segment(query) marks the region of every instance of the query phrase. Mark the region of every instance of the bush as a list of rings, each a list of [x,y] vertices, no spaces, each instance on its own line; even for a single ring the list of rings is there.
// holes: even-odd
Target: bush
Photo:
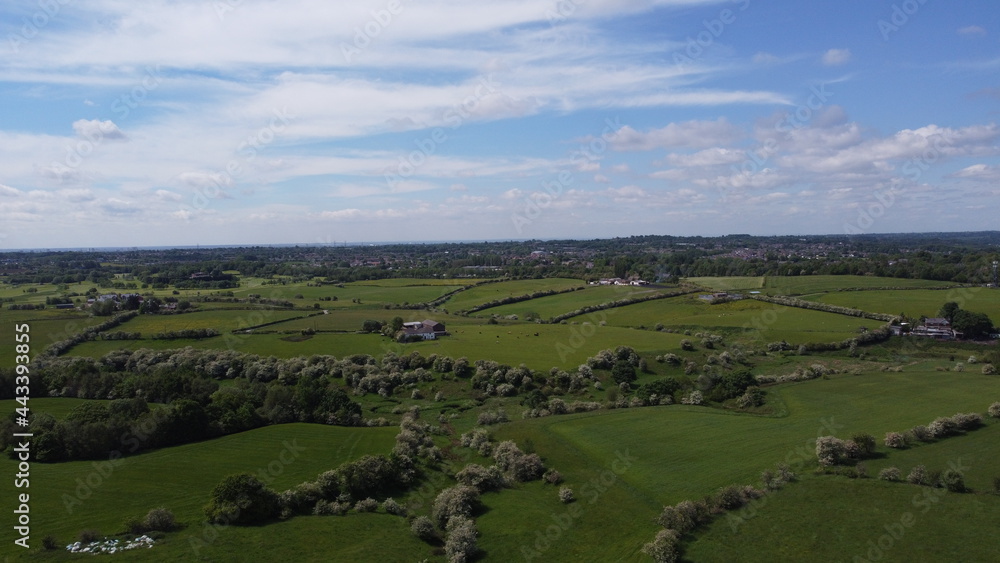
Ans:
[[[931,437],[937,439],[946,437],[958,433],[959,429],[958,426],[952,418],[948,417],[939,417],[928,425],[928,431]]]
[[[859,452],[859,456],[863,458],[867,458],[874,454],[876,446],[876,440],[872,435],[865,433],[862,433],[853,435],[851,441],[858,445]]]
[[[91,543],[96,541],[102,537],[99,531],[95,529],[85,529],[78,534],[77,539],[80,543]]]
[[[157,531],[168,532],[172,530],[176,527],[176,521],[173,513],[168,509],[160,507],[150,510],[145,517],[143,521],[143,525],[146,531]]]
[[[988,410],[988,414],[992,417],[996,418],[1000,418],[1000,402],[994,402],[989,406]]]
[[[726,510],[731,510],[742,507],[746,502],[746,499],[743,493],[742,488],[737,485],[729,485],[718,490],[714,498],[716,507]]]
[[[469,464],[455,475],[456,479],[460,484],[473,487],[481,493],[489,491],[497,491],[501,489],[506,485],[506,481],[499,467],[495,465],[488,468],[478,464]]]
[[[436,540],[437,536],[433,522],[426,516],[419,516],[411,522],[411,531],[415,536],[424,541],[431,541]]]
[[[900,470],[896,467],[888,467],[881,470],[878,477],[881,480],[891,481],[895,482],[900,480],[901,476]]]
[[[432,516],[434,520],[441,528],[445,527],[450,519],[457,516],[471,517],[472,513],[479,507],[480,502],[479,493],[475,488],[464,485],[458,485],[443,490],[437,495],[432,508]]]
[[[560,484],[564,480],[560,472],[554,469],[547,469],[543,475],[543,479],[546,483],[554,485]]]
[[[915,440],[923,442],[929,441],[933,437],[928,427],[921,425],[917,425],[912,428],[910,432],[913,436]]]
[[[681,399],[682,404],[693,405],[702,405],[704,400],[702,392],[698,390],[693,390],[689,395]]]
[[[386,513],[403,517],[407,516],[407,509],[402,505],[392,498],[387,498],[384,502],[382,506]]]
[[[746,392],[737,399],[737,406],[742,409],[747,409],[760,406],[764,404],[764,393],[758,386],[752,386],[747,388]]]
[[[941,485],[945,487],[948,491],[960,493],[967,491],[964,481],[964,475],[960,472],[952,469],[948,469],[941,473],[939,481]]]
[[[996,367],[992,363],[988,363],[983,365],[982,370],[982,374],[987,375],[996,375],[997,371]]]
[[[560,501],[567,504],[576,501],[574,493],[572,489],[568,487],[562,487],[559,491],[559,495]]]
[[[887,432],[885,436],[884,443],[887,447],[898,449],[904,448],[906,445],[906,441],[904,435],[900,433],[896,432]]]
[[[680,560],[679,533],[671,529],[663,529],[657,533],[654,540],[644,545],[641,551],[651,557],[658,563],[674,563]]]
[[[449,563],[465,563],[472,560],[478,550],[477,543],[477,530],[474,522],[471,518],[460,516],[450,518],[447,524],[447,536],[445,546],[445,553],[448,558]]]
[[[967,431],[976,429],[984,424],[982,416],[978,413],[957,413],[951,417],[952,422],[956,425],[959,430]]]
[[[918,485],[925,485],[929,484],[929,479],[924,465],[918,465],[911,469],[911,470],[907,477],[907,482]]]
[[[378,507],[378,501],[371,497],[358,501],[355,505],[355,510],[360,513],[369,512],[375,512]]]
[[[43,538],[42,543],[44,550],[54,550],[60,547],[58,540],[52,535],[48,535]]]
[[[127,534],[141,534],[146,532],[146,529],[142,520],[134,516],[130,516],[125,518],[122,525],[122,533]]]
[[[234,524],[245,525],[263,522],[277,516],[281,510],[277,493],[271,490],[253,474],[243,473],[228,476],[213,490],[210,503],[205,507],[206,515],[211,522],[218,524]]]
[[[841,463],[847,456],[845,441],[831,436],[823,436],[816,439],[816,453],[819,463],[824,466],[831,466]]]

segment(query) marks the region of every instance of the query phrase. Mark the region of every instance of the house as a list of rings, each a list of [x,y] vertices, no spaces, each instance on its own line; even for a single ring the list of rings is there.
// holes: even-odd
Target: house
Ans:
[[[926,318],[922,325],[914,328],[911,333],[912,335],[930,337],[938,339],[950,340],[961,336],[953,330],[949,321],[943,318]]]
[[[447,335],[445,324],[429,319],[424,321],[410,322],[403,323],[403,329],[404,334],[407,339],[415,339],[420,338],[424,340],[433,340],[440,336]]]

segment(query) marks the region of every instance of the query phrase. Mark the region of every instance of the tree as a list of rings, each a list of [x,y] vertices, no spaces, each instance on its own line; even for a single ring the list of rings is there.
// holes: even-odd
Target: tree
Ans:
[[[989,317],[983,313],[976,313],[964,310],[959,310],[955,313],[952,325],[955,331],[963,333],[965,338],[970,338],[974,339],[979,338],[988,337],[993,330],[993,324]]]
[[[376,320],[366,320],[363,322],[362,329],[363,331],[369,333],[376,333],[380,331],[382,327],[382,323]]]
[[[943,305],[939,311],[938,315],[943,318],[947,319],[951,323],[953,323],[956,314],[960,309],[960,305],[956,302],[948,302]]]
[[[637,379],[636,370],[628,361],[622,360],[617,360],[612,368],[612,377],[616,383],[630,383]]]
[[[210,502],[205,508],[205,513],[212,523],[227,525],[231,524],[246,525],[260,523],[276,517],[280,510],[278,494],[267,488],[265,484],[251,473],[242,473],[228,476],[213,489]]]

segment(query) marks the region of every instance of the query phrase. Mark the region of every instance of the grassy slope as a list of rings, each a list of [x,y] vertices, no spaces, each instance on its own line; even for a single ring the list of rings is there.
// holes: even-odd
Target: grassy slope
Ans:
[[[634,297],[639,297],[661,292],[676,290],[675,288],[665,290],[647,287],[615,286],[588,286],[585,290],[538,298],[522,302],[486,309],[476,314],[483,315],[510,315],[515,314],[522,318],[529,312],[537,313],[542,319],[546,319],[581,308]]]
[[[954,290],[923,290],[840,292],[829,293],[816,298],[820,301],[837,305],[859,308],[870,311],[898,314],[903,312],[912,317],[926,316],[935,317],[943,304],[949,301],[959,302],[963,309],[988,314],[995,323],[1000,322],[1000,291],[990,290],[982,288],[966,288]]]
[[[576,279],[550,278],[544,279],[519,280],[486,284],[458,293],[444,303],[443,307],[452,312],[463,310],[488,302],[508,297],[515,297],[546,290],[560,290],[586,286],[584,281]]]
[[[832,432],[844,438],[861,431],[881,437],[886,431],[902,429],[959,411],[984,411],[989,402],[985,397],[1000,397],[1000,381],[983,375],[929,372],[834,377],[771,389],[780,394],[790,414],[781,418],[750,417],[697,407],[672,406],[564,416],[516,422],[497,431],[498,437],[532,441],[548,462],[566,475],[568,485],[578,487],[590,478],[592,469],[610,465],[616,452],[627,451],[637,459],[620,478],[612,510],[634,513],[635,526],[643,529],[641,542],[650,539],[657,528],[650,522],[662,504],[700,497],[730,483],[755,483],[761,471],[783,460],[806,468],[814,464],[813,439]],[[600,538],[608,529],[582,521],[578,524],[581,537],[591,535]],[[995,457],[983,461],[982,472],[1000,472]],[[984,438],[994,439],[1000,424],[977,431]],[[554,555],[552,560],[569,560],[573,558]],[[568,534],[560,549],[569,547]],[[505,544],[508,551],[515,547]]]
[[[290,424],[269,427],[207,441],[164,449],[123,459],[109,474],[105,465],[103,477],[91,462],[74,462],[54,464],[34,463],[31,468],[32,536],[39,542],[42,537],[51,534],[68,544],[83,528],[94,528],[106,533],[117,533],[125,516],[142,516],[151,508],[164,506],[173,511],[180,522],[198,526],[204,519],[202,508],[208,501],[211,490],[226,475],[243,471],[257,472],[262,469],[274,479],[270,487],[280,491],[315,477],[320,473],[367,453],[389,453],[397,428],[348,428],[301,424]],[[0,490],[5,498],[14,499],[13,479],[3,479]],[[5,458],[0,461],[0,473],[15,475],[16,462]],[[286,465],[279,460],[288,443],[304,450],[285,453]],[[81,499],[79,504],[71,503],[71,513],[67,508],[64,495]],[[11,554],[10,548],[5,546],[0,553]],[[220,533],[224,538],[232,532],[226,530]],[[89,481],[91,489],[81,486]],[[180,545],[179,549],[186,551],[187,545]]]

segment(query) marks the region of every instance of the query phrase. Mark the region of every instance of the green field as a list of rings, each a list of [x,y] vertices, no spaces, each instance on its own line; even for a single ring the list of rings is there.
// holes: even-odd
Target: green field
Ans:
[[[669,328],[726,332],[733,331],[746,331],[741,337],[762,342],[786,340],[791,343],[822,342],[840,341],[858,334],[859,327],[866,326],[873,328],[881,323],[836,314],[778,305],[747,299],[714,305],[696,296],[684,296],[631,305],[606,311],[608,325],[627,327],[652,327],[659,323]]]
[[[422,303],[434,300],[445,294],[471,282],[466,280],[384,280],[377,282],[353,282],[344,284],[340,287],[336,285],[316,285],[304,283],[290,283],[286,285],[259,285],[260,281],[249,280],[233,291],[234,296],[244,298],[252,294],[258,294],[264,298],[291,301],[297,306],[312,306],[313,302],[321,300],[321,304],[338,307],[377,306],[384,304]],[[336,298],[336,301],[325,301],[325,297]],[[454,282],[454,285],[442,282]]]
[[[803,295],[824,292],[840,291],[845,289],[896,288],[936,288],[949,287],[956,284],[930,280],[847,275],[840,276],[826,275],[816,275],[814,276],[770,276],[766,277],[765,293],[776,295]]]
[[[813,298],[824,303],[859,308],[869,311],[896,314],[904,313],[911,317],[936,317],[942,305],[950,301],[958,302],[963,309],[988,314],[995,323],[1000,323],[1000,291],[974,287],[945,290],[888,290],[829,293]]]
[[[509,297],[517,297],[540,291],[555,290],[561,290],[587,286],[583,280],[559,278],[547,278],[543,279],[519,280],[484,284],[458,293],[444,303],[443,307],[449,311],[454,312],[465,310],[492,301]]]
[[[397,309],[389,310],[347,309],[330,309],[327,314],[314,315],[307,318],[291,320],[266,327],[262,330],[287,331],[297,331],[309,329],[320,331],[354,332],[361,330],[364,320],[376,320],[387,324],[393,318],[398,316],[407,322],[431,319],[444,323],[448,329],[456,326],[471,325],[481,325],[485,323],[483,319],[459,316],[421,310],[401,310]]]
[[[494,307],[480,311],[477,315],[516,315],[520,318],[524,318],[528,313],[535,313],[544,320],[588,306],[598,305],[609,302],[630,298],[646,296],[662,292],[676,291],[676,287],[668,290],[646,287],[620,286],[588,286],[584,290],[543,297],[517,303]]]
[[[757,484],[760,472],[784,460],[803,472],[816,464],[812,442],[819,434],[846,437],[862,431],[881,437],[886,431],[904,429],[954,412],[983,411],[992,399],[1000,397],[1000,380],[981,375],[918,371],[903,373],[844,376],[769,389],[787,406],[788,416],[774,418],[747,416],[699,407],[673,406],[573,415],[515,422],[498,430],[498,437],[532,442],[546,457],[546,463],[560,470],[578,493],[594,476],[595,468],[610,467],[618,453],[628,452],[633,461],[607,492],[598,495],[599,510],[633,514],[632,521],[645,530],[637,547],[654,536],[657,527],[651,522],[663,504],[699,498],[727,484]],[[609,543],[620,549],[622,543],[606,541],[603,525],[584,518],[551,551],[551,560],[576,560],[568,554],[597,548]],[[1000,473],[1000,461],[990,453],[997,447],[993,445],[980,456],[982,476]],[[1000,424],[994,423],[965,438],[971,442],[997,441]],[[783,559],[768,548],[759,545],[760,561]],[[961,448],[961,438],[913,449],[929,451],[956,441],[955,448]],[[498,548],[514,554],[519,549],[512,536]],[[929,464],[939,463],[947,454],[926,455]],[[551,488],[536,499],[540,504],[554,494]],[[548,516],[543,508],[536,516],[543,523]],[[868,507],[868,503],[859,500],[850,507]],[[816,512],[803,508],[795,514]],[[574,546],[573,537],[584,544]],[[644,560],[640,555],[628,559]],[[726,560],[709,558],[692,560]]]
[[[302,424],[288,424],[268,427],[207,441],[154,451],[120,460],[116,468],[84,461],[53,464],[31,464],[31,483],[32,538],[37,546],[43,536],[53,535],[64,544],[70,543],[82,529],[91,528],[110,534],[117,533],[126,516],[142,516],[152,508],[162,506],[171,510],[186,529],[171,536],[170,541],[150,551],[163,559],[186,560],[191,557],[189,535],[202,536],[204,516],[202,508],[208,501],[211,490],[226,475],[246,471],[257,473],[262,470],[274,489],[280,491],[316,477],[320,473],[366,454],[387,454],[392,447],[397,428],[349,428]],[[205,548],[207,559],[214,553],[235,559],[246,552],[233,551],[232,540],[245,537],[255,529],[224,528],[218,531],[221,542]],[[15,499],[14,479],[4,479],[0,488],[6,498]],[[336,541],[325,539],[328,545],[346,545],[367,540],[341,535]],[[16,462],[5,457],[0,462],[3,473],[16,474]],[[279,526],[313,528],[316,523],[297,523],[294,519]],[[10,555],[16,547],[5,547],[2,553]],[[324,521],[328,527],[334,524],[333,518]]]
[[[1000,537],[994,533],[992,524],[1000,519],[1000,497],[993,495],[961,495],[912,485],[879,481],[875,479],[851,480],[844,477],[807,477],[764,499],[752,509],[736,513],[733,519],[720,518],[688,545],[685,554],[685,561],[767,563],[778,561],[878,561],[900,563],[961,561],[978,562],[995,561],[1000,548]]]
[[[719,291],[752,290],[762,289],[764,286],[765,277],[761,276],[755,277],[737,277],[699,277],[687,278],[686,281],[692,284]]]
[[[232,310],[210,310],[168,315],[140,315],[112,330],[114,331],[139,332],[146,338],[156,333],[194,329],[212,328],[224,333],[272,322],[314,314],[317,311],[292,311],[268,308]]]

